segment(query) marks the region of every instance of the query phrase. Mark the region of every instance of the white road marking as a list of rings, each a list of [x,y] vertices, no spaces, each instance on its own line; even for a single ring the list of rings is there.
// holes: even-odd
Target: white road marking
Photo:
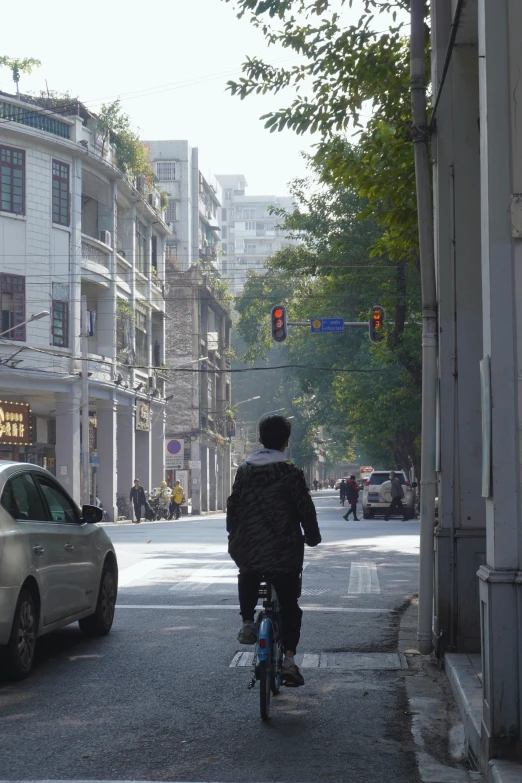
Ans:
[[[319,668],[319,662],[320,658],[319,654],[315,654],[305,653],[303,656],[303,660],[301,664],[302,668]]]
[[[370,593],[377,594],[381,593],[376,563],[372,561],[364,562],[351,562],[350,577],[348,591],[349,594],[355,594]]]
[[[140,604],[136,605],[124,604],[118,604],[116,609],[129,609],[138,610],[142,609],[153,610],[171,610],[175,611],[198,610],[230,610],[239,611],[239,605],[222,604],[218,605],[180,605],[162,604],[158,605]],[[389,608],[366,608],[338,607],[308,606],[305,604],[301,606],[305,612],[344,613],[360,613],[395,614],[396,610]]]
[[[223,585],[237,585],[238,568],[229,562],[225,565],[217,566],[213,565],[206,565],[190,573],[186,577],[169,588],[169,591],[200,592],[207,590],[212,584]]]
[[[160,558],[148,558],[123,569],[119,572],[118,581],[119,588],[127,585],[140,579],[154,571],[167,565],[172,563],[172,559]]]
[[[405,657],[400,653],[357,653],[343,652],[333,653],[322,652],[320,653],[305,653],[296,655],[296,664],[302,668],[334,669],[338,671],[389,670],[408,670],[408,664]],[[234,656],[228,668],[246,667],[253,665],[255,653],[238,651]]]

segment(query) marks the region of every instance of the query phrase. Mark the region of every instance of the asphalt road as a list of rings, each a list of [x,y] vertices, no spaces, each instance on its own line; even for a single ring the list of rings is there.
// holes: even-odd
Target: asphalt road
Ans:
[[[115,544],[119,560],[120,586],[115,624],[108,638],[86,640],[75,625],[40,640],[36,669],[30,679],[17,684],[0,680],[0,780],[147,780],[248,782],[325,781],[368,783],[416,783],[420,780],[410,727],[405,682],[407,673],[396,652],[400,615],[417,589],[419,532],[418,521],[343,521],[337,493],[327,491],[314,495],[324,544],[306,552],[302,602],[304,617],[300,653],[306,653],[305,688],[284,690],[273,703],[272,718],[266,725],[259,718],[259,689],[248,690],[252,667],[236,665],[241,647],[235,638],[239,627],[235,567],[227,557],[223,515],[196,520],[106,527]]]

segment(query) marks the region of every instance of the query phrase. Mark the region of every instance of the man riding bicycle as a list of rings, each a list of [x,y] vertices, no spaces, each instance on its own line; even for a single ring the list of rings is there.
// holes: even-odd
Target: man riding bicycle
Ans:
[[[315,507],[310,496],[302,471],[287,461],[284,454],[291,432],[291,423],[282,416],[270,415],[262,419],[259,426],[260,443],[264,446],[252,452],[238,469],[232,493],[227,502],[227,529],[229,536],[229,553],[240,570],[238,580],[240,611],[244,624],[237,637],[241,644],[254,644],[257,640],[254,619],[260,583],[264,579],[270,580],[275,589],[280,603],[282,619],[282,634],[285,656],[281,674],[284,680],[295,685],[304,685],[304,680],[295,662],[295,655],[300,636],[302,613],[298,603],[304,555],[304,544],[313,547],[321,542]]]

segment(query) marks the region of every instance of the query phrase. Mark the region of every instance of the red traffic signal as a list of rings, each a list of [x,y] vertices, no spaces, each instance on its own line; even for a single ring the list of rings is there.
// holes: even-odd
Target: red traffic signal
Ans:
[[[379,305],[373,307],[370,315],[369,328],[369,334],[370,340],[374,343],[378,343],[384,339],[383,326],[385,316],[384,309]]]
[[[283,342],[287,336],[287,326],[286,307],[278,305],[272,308],[271,315],[271,329],[272,339],[277,342]]]

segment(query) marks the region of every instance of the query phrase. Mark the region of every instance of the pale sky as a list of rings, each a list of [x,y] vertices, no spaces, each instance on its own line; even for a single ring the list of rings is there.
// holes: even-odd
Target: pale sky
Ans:
[[[2,28],[9,31],[0,54],[12,57],[35,57],[43,62],[30,76],[21,75],[21,92],[47,89],[71,92],[95,112],[104,103],[121,96],[123,106],[143,139],[188,139],[192,146],[199,146],[204,174],[244,173],[249,184],[248,193],[286,195],[289,181],[306,173],[300,150],[309,151],[314,140],[311,136],[299,137],[291,131],[270,134],[259,119],[263,113],[288,105],[293,93],[276,96],[254,96],[242,101],[226,92],[226,80],[240,76],[244,55],[264,57],[274,64],[285,60],[290,64],[298,61],[290,51],[266,47],[262,33],[245,20],[237,20],[232,4],[217,0],[156,0],[152,3],[92,0],[85,4],[61,0],[26,0],[21,4],[3,2]],[[0,67],[0,90],[15,92],[9,69]],[[347,19],[357,19],[357,11],[344,10]]]

